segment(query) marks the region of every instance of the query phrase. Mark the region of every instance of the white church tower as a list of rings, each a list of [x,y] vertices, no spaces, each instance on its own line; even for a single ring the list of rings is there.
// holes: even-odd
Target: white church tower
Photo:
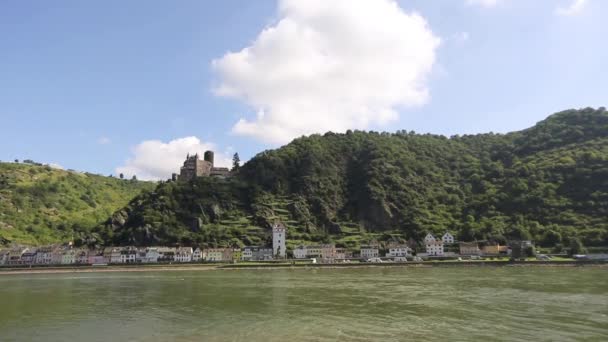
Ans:
[[[281,258],[285,258],[286,254],[286,230],[285,226],[281,223],[276,223],[272,225],[273,241],[273,257]]]

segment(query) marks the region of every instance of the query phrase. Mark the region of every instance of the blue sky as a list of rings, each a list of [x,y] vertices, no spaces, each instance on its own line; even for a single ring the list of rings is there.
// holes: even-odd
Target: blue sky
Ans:
[[[600,0],[446,0],[442,1],[400,0],[396,9],[386,0],[382,9],[370,3],[353,10],[332,4],[319,10],[317,1],[295,3],[270,1],[113,1],[94,2],[58,1],[4,1],[0,6],[0,160],[30,159],[103,174],[136,173],[143,178],[161,178],[178,167],[185,151],[213,148],[223,162],[236,150],[244,160],[265,149],[276,147],[298,135],[349,128],[395,131],[401,129],[450,135],[493,131],[504,132],[526,128],[554,112],[570,108],[606,106],[607,48],[608,26],[602,23],[608,11],[608,2]],[[382,39],[369,39],[364,33],[380,29]],[[287,21],[304,30],[289,31]],[[361,38],[348,32],[363,32]],[[326,64],[340,66],[329,70]],[[330,84],[330,96],[324,86]]]

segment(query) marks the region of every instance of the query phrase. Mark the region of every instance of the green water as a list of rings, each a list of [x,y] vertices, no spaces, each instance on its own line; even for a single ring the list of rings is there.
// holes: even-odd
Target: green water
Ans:
[[[0,341],[347,341],[608,341],[608,268],[464,267],[452,268],[333,269],[188,271],[141,273],[41,274],[35,275],[0,275]]]

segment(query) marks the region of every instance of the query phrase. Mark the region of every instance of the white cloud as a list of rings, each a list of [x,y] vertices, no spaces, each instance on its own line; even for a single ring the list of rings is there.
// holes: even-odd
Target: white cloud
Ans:
[[[432,32],[423,17],[416,13],[405,13],[394,0],[305,0],[281,0],[278,5],[279,19],[274,25],[264,29],[250,45],[237,52],[229,52],[211,64],[221,79],[214,91],[216,95],[235,98],[246,102],[258,114],[254,120],[242,118],[232,127],[235,134],[251,136],[270,143],[285,143],[298,136],[318,132],[368,128],[372,124],[385,124],[398,118],[397,108],[424,105],[429,99],[427,80],[435,62],[435,53],[440,41]]]
[[[192,136],[173,140],[166,143],[159,140],[147,140],[140,143],[132,149],[133,156],[126,161],[124,166],[117,167],[115,171],[117,175],[123,173],[125,177],[129,178],[135,175],[140,179],[147,180],[160,180],[170,178],[172,173],[178,173],[185,159],[187,154],[194,154],[198,153],[201,159],[203,158],[203,153],[208,150],[214,150],[215,154],[214,162],[215,166],[222,166],[229,167],[231,164],[231,158],[227,155],[217,152],[215,144],[202,142],[196,137]]]
[[[99,138],[97,142],[98,142],[98,144],[102,145],[106,145],[111,143],[111,140],[107,137],[103,136]]]
[[[488,8],[493,7],[495,7],[502,0],[466,0],[466,4],[472,6],[479,6]]]
[[[555,9],[555,14],[563,16],[569,16],[576,15],[580,13],[581,13],[584,8],[588,3],[588,1],[586,0],[572,0],[569,6],[563,7],[561,6]]]

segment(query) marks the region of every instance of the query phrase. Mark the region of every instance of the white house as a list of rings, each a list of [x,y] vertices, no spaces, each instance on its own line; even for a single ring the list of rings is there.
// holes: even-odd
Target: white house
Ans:
[[[177,251],[175,247],[159,247],[158,250],[158,254],[159,254],[158,258],[158,262],[173,262],[175,259],[175,255]]]
[[[243,248],[241,254],[241,260],[248,261],[253,259],[253,250],[257,247],[253,247],[249,246]]]
[[[159,249],[156,247],[148,247],[144,252],[144,253],[139,252],[140,258],[140,262],[145,263],[157,263],[160,256]]]
[[[109,257],[110,263],[121,263],[121,254],[122,248],[113,248],[110,250],[110,254]]]
[[[174,260],[177,262],[191,262],[192,260],[193,251],[192,247],[181,247],[177,249]]]
[[[192,261],[197,262],[199,262],[203,260],[203,252],[200,248],[196,248],[193,252],[192,257]]]
[[[375,245],[362,245],[360,249],[361,258],[364,259],[377,258],[379,255],[379,251],[377,246]]]
[[[286,230],[285,226],[281,223],[275,223],[272,228],[273,238],[273,256],[280,258],[285,258],[286,254]]]
[[[442,240],[444,244],[453,244],[455,240],[453,236],[448,232],[447,232],[442,236]]]
[[[428,233],[424,239],[425,244],[429,244],[428,243],[436,241],[435,237],[430,233]]]
[[[137,259],[137,249],[133,247],[129,247],[124,249],[120,252],[120,263],[126,264],[127,263],[136,263]]]
[[[426,252],[428,256],[444,256],[444,248],[443,241],[439,240],[435,241],[431,241],[426,243]]]
[[[53,260],[53,252],[55,248],[51,246],[46,246],[48,247],[43,247],[39,248],[36,255],[35,264],[46,265],[51,264]]]
[[[386,257],[406,257],[411,255],[412,249],[405,245],[393,245],[388,247],[390,248],[386,254]]]

